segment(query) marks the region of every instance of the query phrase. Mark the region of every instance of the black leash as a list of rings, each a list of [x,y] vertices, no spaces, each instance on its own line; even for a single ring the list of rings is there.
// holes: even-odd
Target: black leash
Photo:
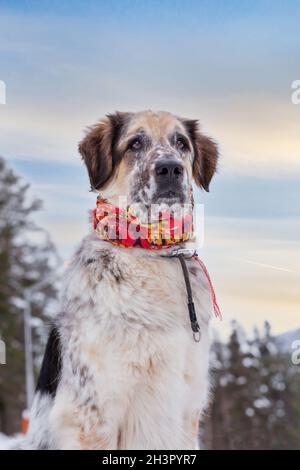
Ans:
[[[196,342],[200,342],[201,336],[200,326],[198,322],[194,304],[193,299],[192,290],[190,281],[188,268],[187,268],[184,254],[179,251],[171,255],[179,259],[182,269],[186,287],[188,304],[188,308],[191,326],[193,333],[193,337]]]

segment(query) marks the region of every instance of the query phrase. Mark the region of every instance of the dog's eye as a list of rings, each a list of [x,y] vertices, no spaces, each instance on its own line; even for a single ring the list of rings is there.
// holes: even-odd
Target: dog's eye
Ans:
[[[188,149],[188,145],[186,140],[182,137],[178,137],[176,141],[176,147],[180,150],[184,150]]]
[[[142,145],[142,143],[140,139],[135,139],[130,143],[129,147],[131,147],[129,148],[136,151],[141,149]]]

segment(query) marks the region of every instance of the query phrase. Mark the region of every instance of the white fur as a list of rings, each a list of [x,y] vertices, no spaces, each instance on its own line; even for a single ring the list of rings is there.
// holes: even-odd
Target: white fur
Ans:
[[[31,421],[29,439],[31,447],[39,447],[42,433],[47,429],[46,446],[50,448],[73,449],[195,449],[197,442],[196,422],[206,403],[208,390],[209,323],[212,310],[212,300],[207,280],[193,258],[186,263],[194,271],[190,274],[194,295],[195,304],[202,335],[199,344],[193,340],[186,303],[186,292],[179,260],[160,256],[165,253],[116,247],[107,242],[101,241],[93,234],[85,239],[74,257],[66,277],[62,302],[62,313],[58,322],[63,350],[63,366],[56,397],[45,401],[38,395],[35,400]]]

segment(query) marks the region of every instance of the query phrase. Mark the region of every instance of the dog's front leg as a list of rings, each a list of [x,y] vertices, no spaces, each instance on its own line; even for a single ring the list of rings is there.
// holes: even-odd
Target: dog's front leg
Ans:
[[[57,448],[64,450],[115,450],[118,448],[119,432],[116,420],[108,419],[108,414],[104,407],[99,408],[96,404],[86,403],[80,403],[75,400],[70,400],[70,394],[61,390],[56,397],[55,404],[50,415],[50,428],[55,440]]]
[[[200,448],[199,429],[200,413],[198,409],[193,409],[188,412],[185,417],[184,422],[184,427],[186,443],[186,449],[193,450],[199,450]]]

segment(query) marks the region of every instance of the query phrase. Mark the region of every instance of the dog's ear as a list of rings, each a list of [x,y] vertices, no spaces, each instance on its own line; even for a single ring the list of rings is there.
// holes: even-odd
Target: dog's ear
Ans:
[[[183,122],[190,136],[194,149],[193,176],[196,184],[204,189],[208,192],[209,190],[209,185],[214,174],[217,168],[217,164],[219,155],[217,144],[210,138],[202,134],[199,129],[198,120],[187,120]]]
[[[92,189],[100,189],[106,184],[113,174],[115,169],[121,158],[121,156],[116,150],[116,146],[123,127],[128,118],[130,113],[122,113],[118,112],[114,114],[108,115],[102,120],[93,126],[89,128],[86,135],[79,145],[79,151],[87,167],[88,172]]]

